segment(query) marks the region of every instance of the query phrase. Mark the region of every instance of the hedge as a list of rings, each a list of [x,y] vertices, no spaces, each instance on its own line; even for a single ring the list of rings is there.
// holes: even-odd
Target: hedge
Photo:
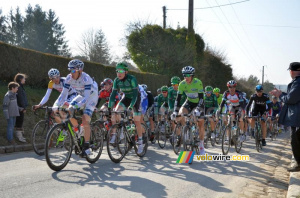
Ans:
[[[66,76],[69,73],[67,69],[67,64],[72,59],[63,57],[50,54],[43,53],[28,49],[21,48],[4,43],[0,41],[0,80],[6,82],[12,81],[17,72],[28,74],[28,78],[26,84],[32,87],[45,87],[46,89],[49,80],[47,74],[49,69],[53,68],[57,68],[60,72],[62,76]],[[85,60],[85,66],[84,71],[94,78],[99,84],[103,79],[108,77],[113,79],[116,77],[115,68],[110,66],[105,66],[98,63],[90,62]],[[166,76],[149,73],[141,73],[130,71],[130,73],[136,77],[139,84],[147,84],[149,89],[154,93],[156,93],[156,89],[161,86],[169,84],[170,79]]]

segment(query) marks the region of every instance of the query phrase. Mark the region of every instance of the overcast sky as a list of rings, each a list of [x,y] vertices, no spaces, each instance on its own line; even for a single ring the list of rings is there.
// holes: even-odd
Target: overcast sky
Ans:
[[[290,83],[291,79],[287,70],[289,63],[295,61],[299,61],[300,43],[300,19],[299,15],[300,5],[300,1],[294,0],[252,0],[248,1],[242,0],[194,0],[194,26],[195,32],[201,35],[204,39],[205,43],[213,48],[225,53],[228,63],[232,65],[234,76],[247,77],[251,74],[256,75],[260,80],[262,76],[262,66],[265,66],[265,80],[269,80],[275,84],[285,84]],[[73,55],[76,55],[76,44],[81,38],[82,33],[86,32],[89,28],[101,28],[105,34],[113,55],[121,57],[125,50],[120,41],[123,37],[127,23],[139,20],[146,21],[162,25],[162,7],[167,6],[167,25],[175,29],[178,25],[187,27],[188,11],[188,0],[88,0],[84,1],[74,0],[53,0],[49,1],[41,0],[1,0],[0,7],[4,15],[8,14],[10,9],[19,6],[22,13],[30,3],[33,7],[38,3],[44,11],[52,9],[59,18],[59,22],[65,26],[66,34]],[[233,5],[222,6],[220,5],[231,4]],[[236,2],[246,1],[241,3]]]

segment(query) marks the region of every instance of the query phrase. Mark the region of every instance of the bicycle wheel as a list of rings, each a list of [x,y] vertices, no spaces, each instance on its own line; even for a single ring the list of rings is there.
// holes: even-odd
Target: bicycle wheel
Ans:
[[[73,142],[71,134],[67,128],[65,128],[63,124],[57,124],[52,127],[52,128],[47,135],[47,136],[45,144],[45,155],[48,166],[53,170],[58,171],[62,170],[68,163],[70,159],[72,153],[73,147]]]
[[[33,129],[32,134],[32,138],[31,136],[32,141],[32,145],[33,149],[36,154],[41,156],[44,155],[45,151],[45,143],[47,135],[47,133],[50,127],[48,126],[48,122],[45,121],[47,120],[42,120],[38,122]]]
[[[226,126],[223,131],[222,138],[222,151],[223,155],[227,155],[229,151],[231,144],[231,126],[229,125],[230,126]],[[228,134],[227,136],[227,132],[228,130]]]
[[[167,131],[165,122],[160,122],[158,128],[158,143],[160,148],[164,148],[166,144],[166,138],[167,140],[166,135]]]
[[[242,141],[241,142],[239,138],[241,134],[240,132],[240,128],[238,126],[235,137],[235,142],[234,140],[235,144],[235,149],[237,153],[240,153],[242,146],[243,142]]]
[[[107,151],[110,158],[113,162],[118,163],[122,160],[128,151],[128,142],[127,137],[125,134],[125,130],[126,130],[124,126],[119,124],[114,124],[110,129],[107,135]]]
[[[208,125],[205,121],[204,126],[205,133],[206,135],[204,137],[204,148],[207,149],[208,147],[208,141],[210,136],[210,132],[208,126]]]
[[[215,133],[216,137],[215,140],[216,138],[216,143],[219,144],[222,142],[222,127],[220,122],[218,122],[215,129],[216,133],[216,135]]]
[[[278,123],[277,122],[273,124],[273,139],[276,140],[278,133],[279,135],[278,128]]]
[[[261,133],[261,128],[260,130],[257,126],[255,129],[255,136],[256,148],[258,152],[260,152],[262,148]]]
[[[183,145],[184,151],[190,151],[192,150],[191,146],[192,148],[191,144],[192,146],[192,140],[191,140],[192,138],[190,128],[189,126],[184,126],[183,131]]]
[[[176,127],[175,128],[172,136],[173,140],[171,140],[175,143],[173,143],[173,147],[174,153],[178,155],[179,154],[181,150],[182,138],[182,133],[183,135],[182,131],[181,126],[180,124],[176,124]],[[179,144],[177,146],[177,140],[178,136],[177,133],[181,128],[181,132],[179,136],[180,136]]]
[[[147,127],[143,124],[141,124],[142,128],[142,133],[143,131],[142,135],[143,143],[143,152],[139,154],[138,152],[138,148],[137,146],[139,145],[135,144],[134,145],[136,154],[138,155],[136,156],[142,157],[146,154],[148,146],[148,132]],[[137,131],[136,134],[137,136]]]
[[[214,148],[216,141],[216,131],[215,130],[210,133],[210,138],[211,144]],[[212,137],[213,134],[214,137]]]
[[[90,163],[95,163],[100,157],[103,150],[103,131],[98,126],[94,125],[95,126],[91,126],[90,142],[90,146],[91,154],[87,155],[87,156],[86,160]]]

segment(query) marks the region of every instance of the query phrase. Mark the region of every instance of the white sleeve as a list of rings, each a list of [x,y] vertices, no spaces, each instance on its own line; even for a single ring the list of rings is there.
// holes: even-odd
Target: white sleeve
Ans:
[[[47,104],[47,100],[48,101],[52,91],[53,90],[48,88],[46,93],[44,97],[42,99],[39,105],[41,105],[41,106],[45,104],[46,102]]]

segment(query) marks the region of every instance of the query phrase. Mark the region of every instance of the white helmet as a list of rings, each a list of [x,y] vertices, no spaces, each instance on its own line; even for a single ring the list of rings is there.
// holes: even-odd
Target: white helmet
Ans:
[[[195,73],[195,69],[191,66],[185,66],[182,70],[182,74],[194,74]]]
[[[83,70],[84,66],[84,64],[81,60],[77,59],[75,59],[71,60],[68,64],[68,70],[74,69]]]
[[[146,84],[143,84],[141,85],[146,92],[148,88]]]
[[[48,73],[49,78],[52,78],[60,76],[60,73],[57,69],[53,68],[49,70]]]

